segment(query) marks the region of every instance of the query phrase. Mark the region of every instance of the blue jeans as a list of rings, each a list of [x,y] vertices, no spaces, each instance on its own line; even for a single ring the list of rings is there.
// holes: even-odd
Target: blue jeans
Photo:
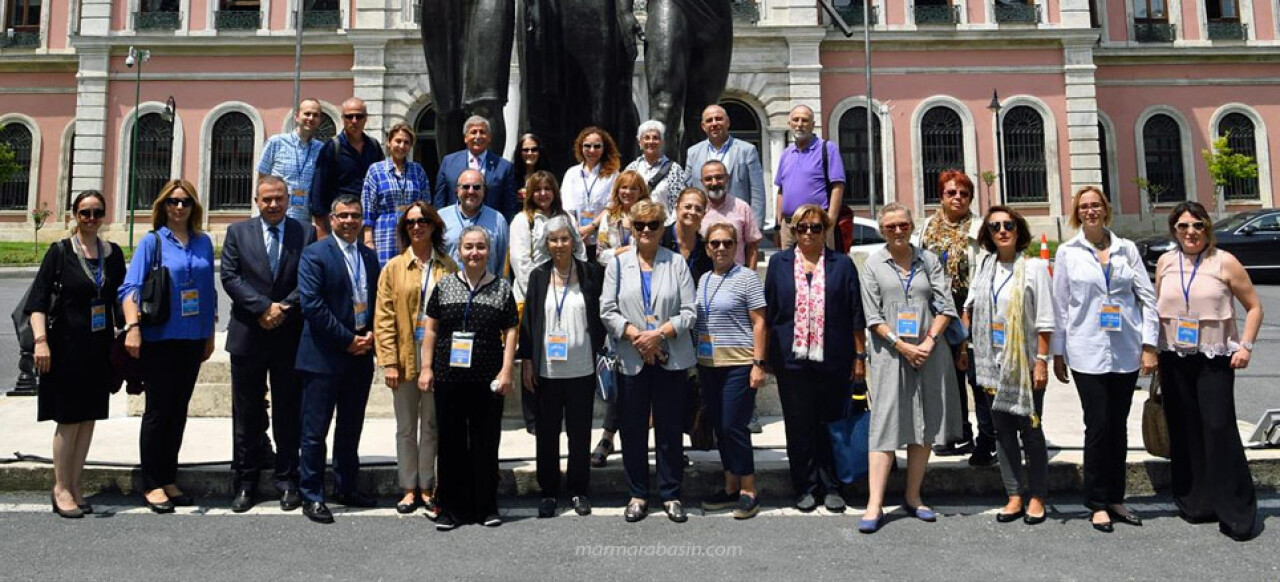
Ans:
[[[751,389],[749,384],[751,365],[726,367],[698,366],[698,375],[705,412],[714,429],[724,470],[737,476],[754,475],[754,458],[750,434],[747,427],[755,408],[756,390]]]

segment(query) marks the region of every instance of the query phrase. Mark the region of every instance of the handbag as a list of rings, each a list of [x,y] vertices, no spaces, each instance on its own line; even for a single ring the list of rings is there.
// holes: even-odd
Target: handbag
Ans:
[[[690,437],[690,450],[709,451],[717,448],[713,424],[710,420],[701,395],[701,385],[699,376],[695,373],[690,373],[687,378],[688,386],[686,393],[688,400],[686,411],[685,431]]]
[[[151,233],[155,240],[151,265],[145,277],[139,300],[140,321],[141,325],[162,325],[168,321],[170,314],[170,296],[172,283],[169,271],[162,263],[162,242],[157,232],[153,230]]]
[[[1169,430],[1163,404],[1159,369],[1152,376],[1147,399],[1144,403],[1142,417],[1142,432],[1145,449],[1150,455],[1167,459],[1171,457]]]
[[[18,339],[21,354],[33,354],[35,344],[33,331],[30,322],[30,313],[25,310],[36,281],[32,281],[11,315],[15,328],[15,333]],[[62,288],[62,270],[65,239],[53,245],[50,249],[49,253],[57,252],[56,258],[52,259],[54,263],[54,272],[53,283],[50,293],[49,309],[46,315],[46,333],[54,328],[59,314],[58,305]]]
[[[140,360],[130,356],[125,347],[126,332],[120,332],[114,338],[110,348],[109,357],[111,372],[111,376],[109,385],[111,393],[117,393],[122,385],[126,385],[126,392],[131,395],[142,394],[146,389],[142,378]]]
[[[616,398],[619,380],[617,376],[620,370],[620,366],[613,337],[608,337],[602,352],[596,356],[596,366],[597,396],[603,401],[607,403],[613,402]],[[618,300],[620,295],[620,280],[621,274],[620,261],[615,254],[615,304]]]
[[[825,423],[831,441],[835,473],[839,483],[850,484],[867,474],[869,470],[868,458],[870,414],[866,407],[866,388],[864,383],[860,382],[853,386],[850,396],[844,399],[843,410],[840,418]]]

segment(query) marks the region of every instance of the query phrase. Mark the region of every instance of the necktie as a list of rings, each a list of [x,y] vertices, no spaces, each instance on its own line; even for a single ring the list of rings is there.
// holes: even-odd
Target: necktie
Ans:
[[[279,229],[278,225],[273,225],[268,227],[268,232],[270,236],[270,240],[267,248],[270,268],[273,276],[273,278],[278,275],[278,271],[280,259],[280,242]]]
[[[479,171],[481,168],[479,158],[476,156],[469,154],[469,167],[470,169]]]

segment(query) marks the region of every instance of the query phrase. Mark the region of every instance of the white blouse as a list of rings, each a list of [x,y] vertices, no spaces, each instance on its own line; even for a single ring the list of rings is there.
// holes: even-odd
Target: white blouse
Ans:
[[[614,182],[618,176],[617,172],[608,176],[599,176],[602,165],[598,164],[591,172],[585,170],[583,164],[577,164],[567,170],[561,182],[561,198],[564,210],[574,217],[580,227],[585,212],[595,218],[602,214],[609,201]],[[595,236],[591,235],[585,243],[589,245],[595,244]]]

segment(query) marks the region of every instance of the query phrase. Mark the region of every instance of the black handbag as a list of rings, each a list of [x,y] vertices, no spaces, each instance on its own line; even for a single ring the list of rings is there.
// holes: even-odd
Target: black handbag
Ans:
[[[20,352],[24,354],[34,354],[34,335],[30,323],[30,313],[25,310],[34,284],[34,280],[17,305],[11,316],[15,327],[15,333],[19,342]],[[62,286],[62,270],[65,239],[52,246],[49,252],[57,252],[58,256],[54,260],[54,277],[50,295],[49,309],[46,315],[46,334],[54,328],[59,315],[59,302]]]
[[[150,268],[145,277],[139,300],[140,324],[145,325],[161,325],[167,322],[170,316],[170,296],[172,283],[169,271],[162,263],[162,242],[158,233],[152,231],[152,236],[156,239]]]

